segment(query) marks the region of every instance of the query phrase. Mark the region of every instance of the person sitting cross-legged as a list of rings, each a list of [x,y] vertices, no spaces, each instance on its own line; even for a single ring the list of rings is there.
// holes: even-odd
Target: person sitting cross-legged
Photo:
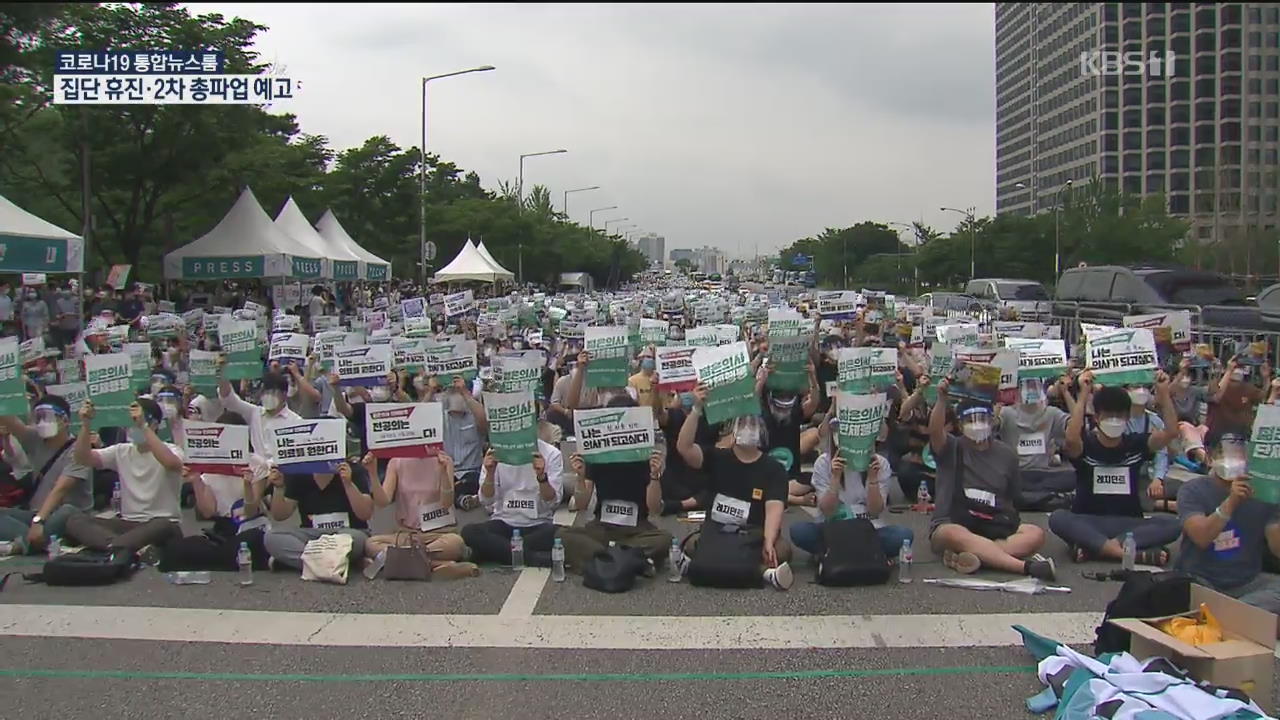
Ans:
[[[938,399],[931,412],[929,426],[930,446],[937,463],[937,500],[930,531],[930,541],[934,551],[943,555],[944,564],[961,573],[970,574],[982,567],[1049,580],[1056,576],[1053,560],[1031,557],[1044,545],[1045,533],[1039,526],[1021,523],[1017,509],[1020,484],[1018,457],[1011,447],[992,438],[992,410],[990,405],[977,400],[964,400],[956,409],[963,437],[955,438],[946,433],[946,408],[949,398],[950,381],[944,378],[937,387]]]

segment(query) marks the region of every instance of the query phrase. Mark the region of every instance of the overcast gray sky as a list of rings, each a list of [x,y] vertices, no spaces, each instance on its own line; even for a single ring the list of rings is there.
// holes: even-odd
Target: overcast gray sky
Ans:
[[[258,51],[304,85],[290,105],[305,132],[326,135],[337,150],[358,145],[371,135],[386,134],[403,147],[417,146],[420,134],[418,78],[491,63],[498,70],[431,82],[428,93],[427,149],[479,174],[486,188],[517,177],[519,154],[565,147],[568,154],[525,160],[525,185],[546,184],[558,206],[564,189],[600,184],[601,190],[570,195],[570,215],[585,225],[588,209],[617,204],[618,212],[597,213],[596,220],[626,216],[644,230],[663,234],[668,248],[713,245],[737,257],[775,251],[799,238],[862,221],[923,221],[945,231],[961,218],[938,207],[975,205],[982,216],[994,208],[993,10],[991,4],[806,5],[619,5],[267,4],[199,3],[192,10],[242,16],[271,28],[258,41]]]

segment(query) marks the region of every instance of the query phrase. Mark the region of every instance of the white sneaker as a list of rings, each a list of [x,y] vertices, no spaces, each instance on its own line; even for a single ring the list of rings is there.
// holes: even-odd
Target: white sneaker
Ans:
[[[383,550],[367,563],[363,570],[363,574],[366,579],[371,581],[375,579],[385,565],[386,559],[386,550]]]
[[[769,568],[765,570],[764,574],[765,582],[778,590],[785,591],[790,589],[794,582],[794,575],[788,563],[785,562],[780,564],[777,568]]]

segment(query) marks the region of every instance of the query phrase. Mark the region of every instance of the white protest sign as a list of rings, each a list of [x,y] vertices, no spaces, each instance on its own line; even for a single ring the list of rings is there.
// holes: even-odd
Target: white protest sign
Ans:
[[[180,444],[186,466],[197,472],[209,472],[223,474],[237,474],[248,466],[249,450],[249,428],[245,425],[229,425],[186,420]]]
[[[421,318],[426,316],[426,301],[421,297],[412,298],[400,301],[400,310],[403,319],[416,318]]]
[[[72,418],[76,417],[88,396],[88,388],[85,382],[69,382],[67,383],[47,386],[45,390],[47,394],[62,397],[69,405]]]
[[[1181,310],[1155,314],[1132,315],[1123,317],[1123,326],[1128,327],[1145,328],[1150,329],[1157,344],[1169,344],[1175,351],[1184,352],[1190,350],[1191,342],[1191,322],[1190,311]]]
[[[653,409],[645,407],[576,410],[573,415],[577,452],[589,463],[600,463],[647,462],[655,446]]]
[[[1153,383],[1158,361],[1153,333],[1149,328],[1114,328],[1083,325],[1086,335],[1086,368],[1093,371],[1096,380],[1103,385],[1149,384]]]
[[[278,362],[283,366],[291,362],[301,367],[305,366],[311,339],[309,335],[293,332],[274,333],[271,343],[269,353],[269,360]]]
[[[383,458],[402,457],[426,457],[438,454],[443,445],[443,405],[438,402],[424,403],[371,403],[366,405],[365,418],[367,444],[369,449],[375,456]]]
[[[340,419],[320,419],[316,420],[303,420],[267,429],[269,443],[274,450],[274,460],[284,473],[333,473],[337,464],[345,458],[347,421]]]
[[[954,360],[972,364],[993,366],[999,369],[999,382],[995,402],[1012,405],[1017,403],[1019,352],[1011,349],[981,349],[969,347],[953,347]]]
[[[663,392],[681,392],[690,390],[697,384],[697,373],[692,359],[697,348],[682,346],[663,346],[656,348],[655,363],[655,368],[659,378],[658,389]]]
[[[1019,352],[1019,379],[1036,378],[1047,381],[1054,381],[1067,371],[1067,361],[1064,341],[1056,339],[1038,339],[1005,337],[1005,346]]]
[[[302,328],[301,318],[295,315],[289,315],[277,315],[274,319],[272,325],[272,333],[290,333],[301,332]]]
[[[427,372],[447,379],[455,375],[463,377],[468,382],[474,379],[478,370],[476,340],[465,340],[452,339],[443,341],[428,341],[423,344],[423,350],[425,355]]]
[[[467,312],[475,309],[476,305],[473,292],[469,290],[457,293],[449,294],[444,297],[445,314],[451,317],[461,315]]]
[[[340,321],[338,317],[334,316],[321,316],[311,317],[312,332],[317,333],[335,330],[339,327]]]
[[[334,368],[340,379],[340,385],[379,386],[387,384],[387,375],[392,371],[392,352],[389,345],[363,345],[352,347],[338,347],[333,350]]]

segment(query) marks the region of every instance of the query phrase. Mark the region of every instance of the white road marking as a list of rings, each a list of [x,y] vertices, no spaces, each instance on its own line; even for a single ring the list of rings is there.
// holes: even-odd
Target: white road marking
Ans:
[[[545,568],[526,567],[521,572],[499,612],[499,616],[506,617],[528,617],[532,615],[545,585],[550,575],[549,569]]]
[[[593,650],[758,649],[968,647],[1020,645],[1022,639],[1010,626],[1020,624],[1051,639],[1073,644],[1090,644],[1102,614],[1085,612],[944,615],[671,617],[597,616],[525,616],[501,615],[423,615],[349,614],[140,607],[69,606],[63,605],[0,605],[0,636],[315,646],[378,647],[553,648]]]

